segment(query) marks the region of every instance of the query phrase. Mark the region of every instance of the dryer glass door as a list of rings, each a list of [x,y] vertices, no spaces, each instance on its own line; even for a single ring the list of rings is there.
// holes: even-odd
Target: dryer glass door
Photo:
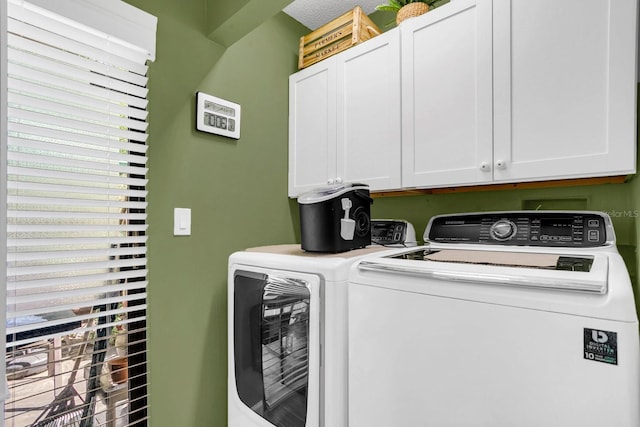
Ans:
[[[237,389],[240,399],[257,414],[275,425],[285,427],[305,427],[309,392],[309,362],[311,290],[304,280],[244,272],[237,272],[235,276],[234,321],[235,371]]]

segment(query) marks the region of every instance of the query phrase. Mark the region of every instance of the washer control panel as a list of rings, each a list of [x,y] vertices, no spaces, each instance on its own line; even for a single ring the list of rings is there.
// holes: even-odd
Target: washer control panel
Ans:
[[[491,226],[490,231],[490,235],[493,239],[501,241],[505,241],[510,239],[517,234],[517,226],[511,221],[506,219],[502,219],[497,221]]]
[[[371,219],[371,237],[372,243],[385,246],[395,246],[399,247],[406,246],[416,246],[416,241],[415,230],[411,224],[403,220],[393,220]]]
[[[608,238],[607,232],[610,221],[606,214],[597,212],[518,211],[513,212],[499,212],[468,214],[444,215],[434,217],[430,222],[425,233],[425,241],[444,243],[472,243],[504,245],[571,247],[588,247],[601,246],[607,244]]]

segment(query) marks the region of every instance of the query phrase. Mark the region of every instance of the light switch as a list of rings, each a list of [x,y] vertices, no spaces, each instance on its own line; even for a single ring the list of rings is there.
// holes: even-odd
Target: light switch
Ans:
[[[174,235],[191,235],[191,208],[174,208]]]

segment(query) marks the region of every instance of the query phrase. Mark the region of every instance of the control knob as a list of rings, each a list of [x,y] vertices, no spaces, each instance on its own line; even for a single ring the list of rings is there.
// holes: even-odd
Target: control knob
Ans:
[[[515,235],[517,230],[516,225],[512,222],[508,220],[499,220],[493,224],[490,230],[491,237],[496,240],[503,241],[507,240],[511,238]]]

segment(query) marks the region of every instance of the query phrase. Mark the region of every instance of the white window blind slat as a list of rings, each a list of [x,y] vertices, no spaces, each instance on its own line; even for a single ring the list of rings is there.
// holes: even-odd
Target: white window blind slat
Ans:
[[[134,259],[121,259],[107,260],[99,262],[76,262],[72,264],[65,263],[61,264],[51,264],[20,267],[7,266],[7,274],[15,277],[19,281],[22,276],[31,276],[48,274],[49,275],[54,275],[58,273],[77,274],[82,274],[86,272],[99,271],[107,271],[111,269],[115,269],[127,267],[141,267],[146,265],[146,258]]]
[[[70,261],[40,265],[34,265],[27,267],[7,267],[8,272],[15,278],[15,289],[20,291],[28,288],[34,289],[39,285],[42,289],[49,287],[44,284],[39,284],[37,277],[47,276],[74,279],[76,286],[80,283],[88,283],[92,284],[105,274],[111,271],[128,268],[129,271],[140,271],[144,270],[146,266],[146,262],[139,262],[144,259],[144,253],[140,253],[137,258],[115,259],[111,260],[90,262],[91,258],[83,257],[83,262],[79,263],[75,263],[75,268],[71,268]],[[70,293],[69,297],[76,296]],[[71,290],[65,290],[65,292],[71,292]],[[54,289],[50,285],[49,288]]]
[[[148,113],[146,110],[122,104],[115,103],[108,99],[102,99],[95,96],[90,96],[80,93],[66,91],[59,88],[44,86],[35,82],[19,79],[13,79],[13,92],[29,94],[44,99],[54,99],[60,102],[85,108],[91,111],[96,111],[143,121],[147,119]]]
[[[110,99],[115,103],[123,103],[138,108],[146,108],[148,102],[146,99],[124,93],[117,92],[97,86],[90,86],[84,83],[67,79],[58,75],[50,74],[34,68],[30,68],[23,65],[9,62],[7,65],[8,76],[10,80],[22,80],[47,83],[46,86],[59,89],[63,88],[69,91],[81,93],[103,99]]]
[[[83,194],[86,195],[85,199],[94,200],[97,195],[128,197],[134,197],[141,198],[146,197],[147,193],[145,190],[132,190],[125,188],[111,188],[107,186],[100,187],[96,186],[67,185],[54,183],[33,182],[27,181],[11,182],[8,186],[9,190],[21,191],[26,195],[28,191],[37,192],[55,192],[64,193],[68,198],[72,193],[74,197],[79,197]]]
[[[139,74],[126,71],[126,67],[114,67],[102,62],[90,61],[85,57],[76,55],[57,49],[51,47],[47,44],[9,34],[7,38],[7,43],[11,48],[45,57],[54,59],[60,62],[66,63],[104,75],[111,75],[120,80],[134,84],[142,87],[146,86],[147,79],[145,76],[146,72]]]
[[[44,319],[48,315],[59,314],[58,318],[51,317],[50,320],[35,322],[38,328],[60,325],[66,323],[91,320],[95,316],[90,310],[92,305],[93,307],[102,305],[111,306],[115,306],[110,314],[105,310],[100,311],[101,315],[109,314],[118,315],[122,315],[137,311],[146,306],[146,300],[147,296],[145,288],[136,288],[139,292],[127,298],[117,298],[111,297],[107,294],[97,295],[86,295],[92,298],[91,302],[87,299],[84,303],[80,302],[75,304],[52,305],[48,310],[44,308],[29,310],[9,312],[13,315],[20,316],[15,318],[26,318],[38,316]],[[33,323],[28,324],[13,324],[8,332],[12,333],[16,333],[28,331]],[[76,315],[65,317],[64,313],[75,310]],[[127,306],[123,307],[118,307],[122,302],[127,302]],[[126,321],[125,316],[120,316],[119,321]],[[137,301],[141,303],[134,305],[129,303]],[[132,321],[138,316],[132,316]]]
[[[76,167],[76,170],[92,170],[96,173],[102,172],[105,173],[119,173],[144,176],[147,172],[147,168],[123,165],[115,165],[111,162],[98,163],[85,160],[71,159],[50,157],[33,154],[28,154],[9,151],[7,154],[7,160],[10,162],[22,163],[22,166],[26,166],[27,163],[32,163],[32,167],[42,167],[47,166],[51,169],[56,168],[71,168]]]
[[[21,252],[10,255],[13,262],[32,262],[40,260],[45,260],[59,258],[71,259],[83,257],[103,258],[130,255],[144,255],[146,252],[146,248],[140,249],[136,247],[132,248],[124,247],[114,247],[116,248],[93,249],[73,250],[51,251]]]
[[[133,235],[129,236],[88,237],[51,238],[49,239],[39,238],[11,238],[7,239],[7,246],[11,248],[20,248],[24,249],[38,247],[49,247],[54,246],[64,250],[64,248],[71,248],[77,245],[84,247],[101,247],[105,245],[144,245],[147,240],[147,235]]]
[[[82,329],[91,331],[100,328],[109,328],[128,325],[134,320],[124,319],[119,321],[108,322],[100,326],[96,326]],[[44,322],[36,324],[38,329],[51,328],[62,325],[69,325],[69,319],[59,319],[52,321]],[[126,310],[108,310],[101,312],[101,315],[106,316],[113,316],[125,314],[132,311],[128,309]],[[27,326],[25,327],[8,328],[8,332],[11,329],[10,333],[17,334],[28,331],[34,326],[30,328]],[[77,316],[76,321],[83,321],[90,320],[93,316]],[[146,305],[137,307],[135,309],[147,309]],[[143,320],[147,317],[142,316],[135,321]],[[17,342],[12,342],[12,346],[16,346]]]
[[[23,280],[18,283],[7,283],[7,290],[11,291],[18,289],[29,289],[51,287],[67,286],[71,287],[76,286],[80,286],[86,283],[97,283],[101,285],[105,282],[116,282],[122,280],[128,280],[137,279],[146,275],[147,271],[145,268],[140,270],[124,271],[117,271],[108,273],[94,274],[90,276],[77,276],[59,277],[43,279]]]
[[[104,147],[95,147],[79,146],[76,144],[67,144],[66,141],[44,141],[40,139],[33,139],[24,134],[17,136],[7,138],[11,147],[18,147],[24,152],[29,147],[30,151],[42,156],[62,156],[80,158],[92,158],[101,163],[105,163],[106,161],[122,163],[123,162],[141,164],[146,164],[147,160],[145,156],[141,156],[134,154],[123,153],[118,148]]]
[[[78,24],[64,25],[71,22],[59,15],[47,14],[47,10],[28,5],[21,8],[11,0],[7,3],[9,16],[8,27],[8,33],[30,34],[31,38],[42,43],[66,47],[72,52],[76,53],[80,56],[103,60],[116,66],[136,72],[142,75],[146,75],[146,54],[142,51],[135,51],[119,46],[120,41],[115,38]],[[29,23],[21,28],[15,28],[20,23]]]
[[[91,300],[86,299],[81,302],[72,304],[62,304],[60,303],[49,306],[26,310],[25,309],[8,311],[9,314],[20,315],[31,315],[40,313],[57,312],[67,307],[81,308],[86,307],[87,303],[94,305],[98,305],[110,303],[120,303],[126,301],[145,300],[146,285],[143,286],[145,282],[135,282],[136,287],[131,285],[118,287],[110,286],[106,289],[102,288],[92,288],[77,289],[73,290],[74,296],[79,299],[83,297],[91,297]],[[47,301],[56,299],[55,291],[50,293],[54,294],[47,299],[47,295],[37,294],[19,297],[14,297],[10,300],[10,304],[21,304]],[[142,291],[125,297],[113,297],[115,292],[127,291],[128,290],[135,290]],[[91,317],[78,318],[79,315],[68,316],[63,319],[82,320],[87,320]],[[121,308],[122,313],[132,310],[128,308]]]
[[[81,301],[70,304],[61,304],[49,307],[18,311],[11,311],[10,314],[15,317],[19,317],[34,316],[48,313],[56,310],[58,311],[75,310],[79,312],[86,308],[86,302]],[[139,290],[142,292],[128,295],[123,298],[118,297],[114,298],[109,297],[105,294],[103,294],[104,297],[95,299],[95,306],[97,303],[106,304],[126,302],[141,301],[143,306],[147,297],[146,286],[133,287],[129,289]],[[78,319],[75,315],[72,319]],[[144,282],[136,282],[140,284]],[[137,304],[136,309],[139,307]]]
[[[33,287],[34,288],[23,287],[15,288],[16,292],[11,294],[8,301],[12,306],[7,313],[16,313],[42,311],[40,312],[54,311],[58,310],[57,306],[62,304],[83,307],[88,304],[95,305],[104,297],[102,291],[122,302],[141,298],[138,292],[129,296],[118,294],[130,290],[141,290],[145,286],[144,277],[134,276],[136,280],[126,281],[117,281],[108,285],[106,289],[92,281],[94,275],[78,277],[78,283],[74,283],[71,287],[67,285],[63,286]],[[42,304],[34,304],[38,302],[47,302],[46,310]],[[145,271],[140,266],[138,271]],[[87,281],[80,283],[80,279]]]
[[[79,322],[91,320],[94,317],[91,313],[86,315],[78,315],[71,317],[65,317],[54,320],[34,323],[38,328],[46,328],[66,324],[70,322]],[[133,308],[115,309],[101,312],[102,315],[123,315],[135,310],[138,310],[143,307],[146,308],[146,303]],[[33,323],[29,325],[23,325],[11,326],[6,330],[10,333],[18,333],[28,331],[33,328]],[[94,305],[116,305],[123,301],[120,299],[106,298],[95,300]],[[122,318],[124,319],[111,323],[114,325],[125,325],[129,320]],[[146,299],[146,294],[140,294],[138,299],[142,300]],[[134,299],[129,300],[133,301]]]
[[[142,187],[146,186],[148,180],[143,178],[131,178],[109,175],[94,175],[87,173],[77,172],[70,172],[55,170],[25,168],[18,166],[7,166],[8,175],[21,175],[36,179],[67,180],[71,180],[76,182],[80,185],[89,185],[96,182],[101,182],[105,185],[117,185],[138,186]]]
[[[62,221],[57,225],[53,223],[41,225],[37,224],[40,218],[37,218],[32,222],[16,220],[11,217],[11,221],[8,221],[7,230],[8,236],[10,240],[20,238],[25,241],[28,238],[49,238],[53,242],[53,238],[99,238],[108,236],[113,238],[120,237],[128,233],[142,233],[146,231],[146,224],[136,224],[133,220],[131,224],[125,224],[120,228],[112,222],[108,223],[105,220],[103,225],[99,225],[94,221],[80,221],[75,225],[68,225],[68,221]]]
[[[104,112],[91,111],[86,108],[81,108],[50,100],[33,97],[27,94],[22,94],[10,92],[7,97],[8,103],[12,105],[19,105],[24,109],[28,109],[40,111],[46,114],[52,112],[56,115],[64,115],[72,117],[76,120],[97,123],[107,127],[120,127],[134,129],[141,132],[145,132],[149,124],[139,120],[133,120]]]
[[[140,132],[130,131],[103,124],[84,122],[72,118],[61,116],[55,116],[39,112],[30,111],[25,109],[18,111],[12,106],[8,106],[10,117],[19,122],[30,122],[32,124],[52,129],[64,129],[72,133],[81,133],[86,132],[97,136],[121,138],[137,141],[145,142],[147,138],[147,134]]]
[[[105,34],[110,35],[122,41],[123,46],[131,47],[131,50],[142,52],[151,61],[155,61],[157,18],[122,1],[86,0],[57,0],[56,13],[73,21],[83,22],[83,27],[88,28],[94,31],[98,30]],[[30,0],[30,3],[49,9],[50,0]]]
[[[146,218],[145,214],[141,214],[121,212],[112,213],[104,212],[71,212],[49,211],[38,210],[36,211],[27,211],[9,210],[7,213],[7,218],[46,218],[71,221],[72,222],[83,220],[94,222],[100,221],[102,223],[118,223],[123,221],[138,220],[143,220]]]
[[[7,0],[6,57],[0,59],[6,66],[6,117],[2,116],[6,132],[6,234],[6,335],[8,384],[13,396],[5,402],[5,425],[31,425],[36,418],[46,423],[62,423],[60,415],[46,410],[63,396],[76,396],[74,416],[92,418],[94,426],[106,423],[106,410],[95,396],[103,389],[103,376],[115,373],[115,360],[127,360],[125,381],[110,379],[108,384],[126,384],[127,408],[118,425],[147,425],[146,317],[147,303],[147,149],[147,60],[155,54],[131,42],[142,40],[149,46],[147,35],[126,40],[119,37],[136,32],[118,30],[110,35],[107,21],[113,19],[114,26],[140,19],[143,33],[155,28],[155,18],[131,12],[135,9],[119,0],[107,2],[64,0],[34,4],[24,0]],[[34,352],[46,355],[52,375],[27,373],[19,358]],[[68,16],[90,16],[101,30],[73,21]],[[48,7],[62,7],[66,16],[57,14]],[[126,9],[128,16],[116,17]],[[75,13],[84,8],[88,14]]]
[[[102,329],[110,329],[119,325],[128,325],[134,322],[133,320],[126,320],[118,322],[108,322],[103,324],[84,327],[81,329],[70,329],[75,335],[85,331],[92,332]],[[28,338],[9,342],[8,346],[12,348],[24,345],[32,344],[33,340]],[[65,335],[60,333],[46,333],[39,337],[43,340],[49,340]],[[146,320],[146,316],[142,316],[134,321],[140,321]],[[65,325],[69,323],[62,322],[58,325]],[[107,316],[111,315],[111,313],[103,315]],[[146,305],[144,307],[140,309],[146,309]],[[68,331],[66,335],[70,335]],[[18,333],[14,334],[19,336]],[[45,326],[44,330],[46,330]]]
[[[88,204],[85,200],[79,199],[67,199],[48,197],[40,197],[23,195],[19,196],[8,195],[7,200],[9,205],[17,205],[21,203],[24,205],[31,205],[35,207],[42,204],[55,204],[59,206],[64,206],[69,208],[78,207],[84,207]],[[131,202],[123,201],[101,200],[97,199],[91,201],[90,205],[103,208],[106,207],[114,207],[124,209],[146,209],[146,202]]]
[[[91,146],[102,147],[102,149],[116,149],[120,151],[127,151],[130,153],[145,154],[147,151],[147,146],[142,144],[120,139],[99,137],[85,134],[71,134],[67,131],[54,129],[48,129],[24,123],[10,122],[7,127],[8,133],[19,137],[59,143],[65,143],[80,146]]]
[[[142,98],[147,96],[148,90],[143,86],[133,84],[120,80],[120,73],[111,73],[109,69],[102,71],[111,75],[106,76],[95,72],[94,70],[81,68],[61,62],[54,57],[52,58],[25,52],[9,46],[8,54],[7,56],[9,63],[21,65],[39,71],[53,74],[63,79],[69,79],[87,85],[94,85],[118,91]]]
[[[146,167],[128,166],[120,162],[114,162],[106,159],[102,162],[96,162],[86,158],[82,160],[70,158],[43,156],[39,154],[20,153],[11,151],[7,154],[7,158],[11,166],[18,165],[25,167],[30,166],[34,168],[46,168],[51,171],[61,169],[65,171],[74,166],[82,169],[75,169],[79,173],[86,172],[93,169],[94,174],[106,178],[115,174],[125,174],[136,175],[144,177],[148,170]]]
[[[77,233],[86,232],[90,233],[123,232],[141,232],[146,231],[146,225],[126,225],[122,226],[110,225],[95,226],[82,224],[74,225],[40,225],[18,224],[8,224],[7,229],[7,233],[62,233]]]
[[[21,181],[17,182],[11,182],[7,187],[11,196],[40,196],[44,191],[49,193],[47,197],[51,200],[60,199],[63,205],[69,199],[81,200],[86,199],[90,201],[99,200],[125,201],[121,197],[146,197],[146,190],[129,189],[142,187],[147,179],[131,179],[130,181],[138,186],[136,187],[122,183],[108,176],[103,176],[105,183],[97,180],[92,180],[93,176],[88,177],[82,174],[76,174],[81,181],[69,181],[66,175],[75,175],[69,174],[52,173],[50,177],[35,174],[21,175]],[[12,168],[14,171],[21,168]],[[9,176],[20,176],[15,174]]]
[[[68,244],[67,240],[81,240],[79,239],[38,239],[41,240],[53,240],[45,245],[33,246],[20,246],[17,251],[11,252],[12,261],[21,261],[34,260],[47,254],[51,254],[49,258],[54,260],[56,253],[58,258],[76,258],[72,255],[78,255],[77,258],[83,257],[89,258],[92,255],[101,254],[105,256],[112,256],[133,255],[140,256],[146,253],[146,246],[135,246],[128,243],[134,239],[110,238],[106,237],[102,239],[92,239],[98,241],[100,244],[88,244],[84,241],[80,241],[81,245],[70,245],[63,247],[56,252],[55,247],[64,246],[54,242],[62,242]],[[127,241],[129,246],[113,244],[113,241]],[[102,242],[109,242],[111,247],[106,247]]]

